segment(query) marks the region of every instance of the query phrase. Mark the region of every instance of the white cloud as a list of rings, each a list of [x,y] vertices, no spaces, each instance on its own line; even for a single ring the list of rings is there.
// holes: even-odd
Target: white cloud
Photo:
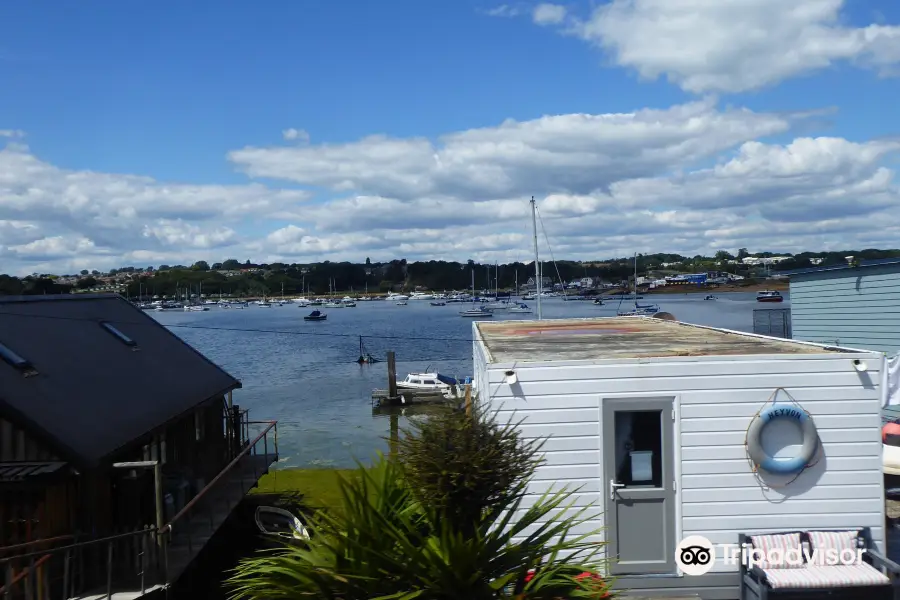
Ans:
[[[643,109],[632,113],[591,115],[577,114],[546,116],[528,121],[505,120],[501,125],[447,134],[436,143],[423,138],[392,138],[374,135],[352,143],[303,146],[248,147],[229,153],[229,159],[250,176],[272,178],[329,188],[336,191],[357,191],[373,195],[398,198],[445,197],[500,198],[566,191],[584,194],[624,178],[647,176],[671,169],[687,167],[746,141],[787,131],[793,122],[790,116],[755,113],[742,109],[717,110],[714,101],[709,99],[664,109]]]
[[[900,60],[900,26],[874,24],[859,28],[846,25],[841,13],[844,0],[617,0],[597,7],[589,17],[564,30],[604,49],[617,65],[634,69],[645,79],[655,79],[664,76],[687,91],[698,93],[747,91],[769,86],[789,78],[824,69],[843,61],[874,69],[881,75],[893,74]]]
[[[554,258],[597,259],[640,252],[669,251],[692,255],[742,247],[780,251],[858,247],[894,247],[900,228],[900,194],[889,159],[900,149],[898,140],[852,141],[835,137],[798,137],[783,144],[771,143],[772,136],[785,137],[801,117],[815,116],[760,113],[736,108],[721,109],[709,99],[662,109],[645,109],[626,114],[556,115],[449,133],[436,140],[371,136],[346,144],[286,145],[234,150],[230,161],[252,175],[323,188],[329,193],[311,200],[311,192],[261,185],[188,185],[162,182],[149,177],[66,170],[43,161],[22,145],[9,144],[0,153],[0,255],[4,269],[17,273],[63,272],[130,265],[187,264],[201,259],[214,262],[230,258],[275,261],[430,259],[530,261],[532,233],[528,199],[534,194]],[[539,235],[543,254],[549,256],[543,232]]]
[[[309,134],[305,130],[292,128],[287,129],[283,130],[282,134],[284,139],[288,141],[297,141],[301,143],[305,143],[309,142],[310,138]]]
[[[0,129],[0,137],[13,138],[19,138],[24,137],[25,133],[21,130],[4,129]]]
[[[521,13],[521,9],[509,5],[503,4],[483,12],[487,15],[495,17],[515,17]]]
[[[532,13],[533,22],[539,25],[561,24],[565,19],[567,14],[567,10],[564,6],[546,3],[542,3],[535,7]]]

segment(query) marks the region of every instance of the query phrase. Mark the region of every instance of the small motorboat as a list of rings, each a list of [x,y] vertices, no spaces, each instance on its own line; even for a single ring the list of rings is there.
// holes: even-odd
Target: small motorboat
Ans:
[[[401,306],[407,306],[408,304],[409,303],[405,300],[401,300],[401,301],[396,302],[396,305]]]
[[[515,313],[532,313],[531,309],[527,304],[523,303],[518,303],[517,305],[512,307],[508,309],[508,312]]]
[[[310,540],[310,534],[301,521],[289,511],[280,508],[268,506],[260,506],[256,508],[255,520],[260,533],[274,542],[290,543],[305,542]]]
[[[327,314],[322,313],[318,310],[313,310],[308,316],[304,316],[304,320],[309,321],[323,321],[327,319]]]
[[[593,304],[596,305],[600,306],[604,305],[604,304],[603,300],[599,298],[595,298],[593,301]]]
[[[715,296],[713,295],[708,295],[706,296],[705,296],[704,300],[715,300],[719,299]]]
[[[430,305],[433,306],[446,306],[446,302],[438,301],[436,302],[430,302]]]
[[[783,297],[778,291],[774,290],[763,290],[758,293],[756,298],[757,302],[783,302]]]
[[[473,308],[465,311],[461,311],[459,314],[464,317],[472,317],[481,318],[479,317],[489,318],[493,317],[493,312],[489,310],[482,306],[478,308]]]
[[[445,376],[436,372],[430,372],[426,373],[412,373],[408,374],[405,380],[396,382],[397,389],[414,390],[450,391],[451,387],[459,385],[459,381],[457,379]]]

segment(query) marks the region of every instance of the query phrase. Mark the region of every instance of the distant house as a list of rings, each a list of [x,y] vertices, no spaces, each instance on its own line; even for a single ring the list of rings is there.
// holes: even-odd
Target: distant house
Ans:
[[[900,351],[900,258],[890,258],[870,261],[862,261],[856,266],[849,263],[781,272],[790,277],[790,317],[792,334],[795,339],[874,350],[892,354]]]
[[[241,498],[277,458],[271,423],[257,426],[247,422],[246,413],[232,404],[232,393],[241,383],[122,297],[110,294],[12,297],[0,298],[0,566],[5,570],[4,586],[12,582],[14,598],[39,582],[54,587],[48,597],[70,597],[111,591],[127,591],[131,599],[174,582]],[[145,574],[142,586],[137,573]]]
[[[524,285],[522,286],[523,290],[530,291],[536,291],[536,281],[535,277],[530,277]],[[541,279],[541,283],[542,289],[546,290],[550,290],[552,286],[552,278],[544,276]]]

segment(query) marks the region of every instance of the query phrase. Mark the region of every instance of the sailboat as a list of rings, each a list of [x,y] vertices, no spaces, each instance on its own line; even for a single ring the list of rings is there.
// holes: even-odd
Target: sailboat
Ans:
[[[380,361],[367,352],[364,347],[362,336],[360,336],[359,341],[360,354],[356,362],[361,365],[364,364],[370,364],[375,363]]]
[[[475,294],[474,271],[473,267],[472,274],[472,283],[471,283],[473,302],[473,308],[459,312],[460,316],[465,317],[488,318],[493,317],[493,312],[487,309],[483,306],[475,308],[475,302],[477,298]]]
[[[330,278],[329,283],[329,300],[324,305],[325,307],[330,308],[343,308],[345,305],[340,302],[334,301],[333,297],[333,289],[337,286],[333,286],[333,282]]]
[[[499,293],[499,267],[498,262],[495,262],[495,301],[485,306],[485,309],[493,311],[502,310],[506,310],[510,308],[509,299],[505,300],[500,300]]]
[[[632,310],[624,311],[620,310],[617,312],[618,316],[636,316],[653,315],[660,311],[660,307],[655,304],[642,305],[637,302],[637,255],[635,252],[634,259],[634,283],[633,287],[634,303],[634,309]]]

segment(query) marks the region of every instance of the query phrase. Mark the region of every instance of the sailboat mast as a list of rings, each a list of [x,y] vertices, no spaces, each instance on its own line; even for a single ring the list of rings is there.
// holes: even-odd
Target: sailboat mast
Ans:
[[[633,292],[635,308],[637,308],[637,275],[638,271],[637,266],[637,253],[635,253],[634,258],[634,271]]]
[[[539,257],[538,250],[538,242],[536,222],[536,204],[533,195],[531,199],[533,228],[533,238],[535,261],[536,285],[537,297],[536,295],[537,305],[537,319],[541,321],[542,317],[541,297],[542,291],[542,282],[541,278]]]

